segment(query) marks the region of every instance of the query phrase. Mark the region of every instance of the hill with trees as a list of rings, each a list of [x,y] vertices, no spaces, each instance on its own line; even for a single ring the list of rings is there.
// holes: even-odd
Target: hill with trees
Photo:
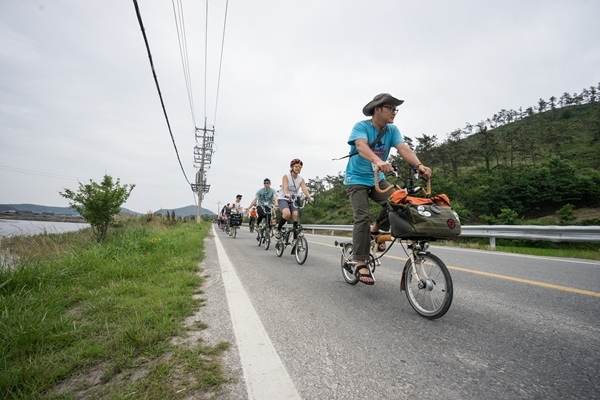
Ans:
[[[0,204],[0,214],[3,213],[17,214],[30,213],[35,215],[48,214],[63,216],[78,216],[79,214],[76,210],[71,207],[58,207],[30,204]],[[162,209],[162,208],[155,212],[157,214],[166,215],[167,212],[174,212],[176,216],[185,217],[192,216],[196,216],[197,212],[197,206],[193,205],[171,209]],[[200,215],[212,217],[217,216],[214,212],[203,207]],[[121,214],[138,215],[142,215],[141,213],[130,210],[126,208],[121,208]]]
[[[553,96],[546,101],[540,98],[537,105],[516,110],[503,109],[492,116],[446,134],[443,140],[436,135],[423,134],[416,138],[405,137],[406,142],[417,154],[422,162],[433,168],[432,185],[433,193],[446,193],[465,224],[518,223],[524,219],[529,220],[558,213],[560,222],[572,223],[575,209],[600,207],[600,84],[585,89],[579,94],[565,93],[558,98]],[[343,183],[344,174],[336,176],[317,177],[307,182],[311,192],[318,195],[314,206],[305,208],[302,219],[303,223],[344,224],[352,223],[352,213]],[[401,181],[405,181],[410,168],[395,154],[390,161],[395,160],[405,167]],[[600,225],[600,219],[592,218],[578,223]],[[372,212],[374,217],[378,209],[374,205]]]

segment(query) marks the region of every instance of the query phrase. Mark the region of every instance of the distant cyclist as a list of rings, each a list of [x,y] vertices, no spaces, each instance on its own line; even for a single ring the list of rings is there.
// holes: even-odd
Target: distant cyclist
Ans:
[[[255,206],[249,208],[248,217],[249,215],[249,223],[250,231],[253,232],[258,214]]]
[[[230,205],[230,225],[234,223],[236,224],[236,226],[240,224],[242,219],[242,214],[243,208],[241,204],[242,196],[241,194],[237,194],[235,202]],[[229,236],[233,233],[229,232]]]
[[[251,203],[249,207],[250,208],[257,205],[258,218],[256,222],[256,226],[259,227],[261,222],[267,213],[270,213],[273,207],[277,208],[277,199],[276,192],[271,186],[271,182],[269,178],[265,178],[263,182],[264,186],[257,191],[254,198]]]
[[[298,206],[294,201],[295,197],[302,191],[307,198],[309,203],[313,201],[304,180],[299,174],[303,167],[303,163],[300,159],[296,158],[290,161],[290,171],[282,176],[282,185],[278,192],[278,197],[277,195],[279,209],[281,210],[282,214],[277,226],[276,234],[277,238],[281,238],[281,230],[283,226],[291,216],[293,220],[293,227],[296,228],[298,223]]]
[[[227,231],[228,231],[229,218],[231,213],[230,203],[227,203],[222,209],[219,215],[220,217],[221,228]]]
[[[231,212],[237,214],[242,214],[243,208],[241,204],[242,196],[241,194],[238,194],[234,203],[231,204],[230,209],[231,207]]]

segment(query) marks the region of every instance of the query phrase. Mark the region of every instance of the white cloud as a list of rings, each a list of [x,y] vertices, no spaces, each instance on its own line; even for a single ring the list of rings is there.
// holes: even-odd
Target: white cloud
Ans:
[[[345,169],[345,162],[330,160],[348,153],[346,139],[353,124],[362,118],[361,109],[375,94],[386,91],[406,100],[395,121],[402,132],[413,138],[424,133],[444,138],[446,133],[487,118],[501,109],[534,106],[538,99],[575,92],[600,82],[600,49],[596,44],[600,29],[595,20],[600,10],[599,3],[582,1],[414,2],[393,0],[355,1],[316,1],[265,0],[254,2],[229,2],[216,120],[215,107],[225,1],[209,2],[208,35],[205,39],[205,2],[183,3],[196,126],[215,125],[215,149],[207,181],[212,187],[202,206],[213,210],[242,193],[248,204],[266,176],[271,178],[276,188],[292,157],[305,160],[304,178],[332,176]],[[141,212],[189,205],[195,200],[178,164],[153,78],[133,4],[119,1],[51,1],[25,2],[13,0],[0,2],[0,203],[67,204],[57,193],[65,187],[77,188],[77,181],[100,180],[105,173],[137,185],[125,207]],[[188,179],[194,180],[194,125],[187,96],[171,2],[139,2],[139,6],[171,128]]]

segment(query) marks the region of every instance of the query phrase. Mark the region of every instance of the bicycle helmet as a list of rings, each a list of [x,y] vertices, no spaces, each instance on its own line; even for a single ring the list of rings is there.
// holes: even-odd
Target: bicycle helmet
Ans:
[[[300,159],[296,158],[294,159],[290,162],[290,168],[293,168],[294,165],[297,164],[303,165],[303,163]]]

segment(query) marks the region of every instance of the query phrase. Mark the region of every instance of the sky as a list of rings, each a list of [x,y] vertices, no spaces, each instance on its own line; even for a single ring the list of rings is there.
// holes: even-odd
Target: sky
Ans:
[[[394,121],[404,136],[436,135],[442,141],[451,131],[485,120],[501,110],[534,107],[539,100],[574,92],[600,84],[600,1],[566,0],[441,1],[369,0],[241,0],[198,1],[139,0],[138,4],[169,124],[162,107],[133,1],[113,0],[0,0],[0,204],[29,203],[66,208],[68,201],[59,194],[66,188],[77,191],[79,183],[100,182],[106,173],[124,184],[136,184],[124,207],[140,213],[182,207],[199,203],[188,182],[195,182],[194,148],[196,127],[214,129],[214,153],[206,177],[210,188],[201,205],[214,212],[241,193],[246,207],[267,176],[277,189],[293,158],[303,159],[305,180],[337,175],[345,170],[345,160],[333,161],[349,152],[347,140],[354,123],[364,119],[361,108],[377,94],[385,91],[405,101]],[[185,38],[183,63],[179,38]]]

